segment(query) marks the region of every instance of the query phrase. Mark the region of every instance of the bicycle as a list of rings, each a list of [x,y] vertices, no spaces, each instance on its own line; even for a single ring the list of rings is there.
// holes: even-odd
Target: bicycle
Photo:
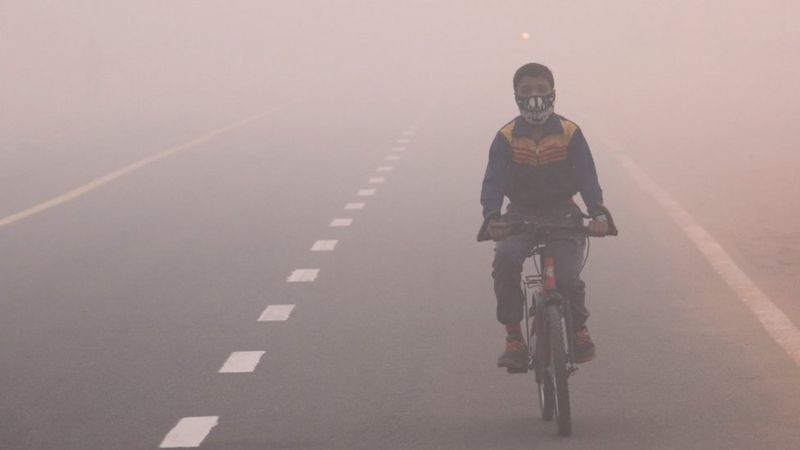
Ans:
[[[561,231],[576,232],[590,236],[588,228],[582,225],[554,225],[538,223],[531,221],[522,221],[514,225],[514,233],[532,233],[535,237],[535,244],[527,256],[534,261],[535,273],[523,277],[522,286],[525,297],[524,311],[526,344],[529,350],[529,364],[527,369],[518,372],[534,371],[538,392],[538,398],[542,417],[546,422],[555,419],[559,435],[566,436],[571,435],[571,409],[568,379],[577,371],[574,343],[575,333],[569,296],[564,296],[556,289],[555,264],[553,254],[547,246],[548,239],[552,233]],[[616,236],[618,231],[609,212],[605,210],[609,226],[608,236]],[[479,241],[488,240],[488,236],[479,236]],[[588,247],[583,264],[588,260]],[[591,217],[582,213],[583,219]]]

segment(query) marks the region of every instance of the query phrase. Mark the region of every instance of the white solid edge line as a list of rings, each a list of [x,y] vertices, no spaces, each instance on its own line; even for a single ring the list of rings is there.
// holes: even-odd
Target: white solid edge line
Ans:
[[[197,447],[203,442],[210,432],[218,423],[219,416],[202,416],[200,417],[187,417],[180,419],[176,425],[167,434],[159,446],[161,448],[174,448]]]
[[[295,307],[295,305],[292,304],[288,305],[269,305],[262,313],[258,320],[259,321],[287,321],[289,318],[291,313]]]
[[[262,113],[236,122],[227,126],[215,129],[194,139],[172,147],[123,167],[93,180],[86,184],[29,208],[0,219],[0,227],[8,225],[59,205],[66,203],[132,172],[166,157],[206,142],[217,136],[256,120],[267,113]]]
[[[772,338],[777,342],[796,364],[800,367],[800,331],[789,319],[733,260],[719,243],[702,227],[665,191],[659,186],[629,157],[619,153],[611,152],[638,184],[655,199],[702,253],[713,269],[738,295],[740,299],[756,317]]]
[[[250,373],[254,371],[265,351],[236,351],[231,353],[223,365],[219,370],[218,373]]]

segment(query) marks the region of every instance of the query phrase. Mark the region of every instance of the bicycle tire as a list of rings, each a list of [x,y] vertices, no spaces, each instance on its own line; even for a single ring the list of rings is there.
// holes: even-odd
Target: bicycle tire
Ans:
[[[544,421],[552,421],[554,416],[555,406],[555,392],[551,374],[548,372],[546,361],[548,358],[548,342],[546,328],[543,320],[539,323],[533,325],[539,328],[537,339],[531,338],[531,342],[530,349],[531,353],[532,367],[536,373],[537,387],[537,395],[540,408],[541,416]],[[534,319],[535,323],[539,319]]]
[[[548,372],[545,372],[543,376],[543,380],[537,384],[538,386],[538,396],[542,419],[545,421],[552,421],[554,417],[555,407],[555,392],[552,378]]]
[[[571,435],[571,413],[568,380],[566,342],[561,312],[559,305],[548,305],[546,309],[548,334],[550,350],[550,359],[549,370],[554,384],[555,398],[555,417],[559,435],[566,436]]]

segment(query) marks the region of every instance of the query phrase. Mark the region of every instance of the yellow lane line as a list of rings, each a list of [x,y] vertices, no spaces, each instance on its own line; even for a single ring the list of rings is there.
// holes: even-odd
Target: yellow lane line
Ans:
[[[8,225],[73,200],[98,188],[130,173],[164,158],[207,142],[220,135],[250,123],[262,117],[267,113],[262,113],[211,131],[191,140],[166,149],[156,154],[147,157],[95,179],[83,185],[34,206],[0,219],[0,227]]]

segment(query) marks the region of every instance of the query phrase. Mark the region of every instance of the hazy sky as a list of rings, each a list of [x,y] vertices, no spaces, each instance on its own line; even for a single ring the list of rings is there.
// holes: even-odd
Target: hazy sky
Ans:
[[[553,66],[561,91],[559,99],[569,105],[572,86],[582,86],[581,105],[591,100],[601,106],[611,98],[634,104],[625,111],[633,117],[654,109],[656,104],[676,105],[747,96],[746,101],[776,107],[798,101],[793,84],[798,66],[800,34],[792,24],[800,20],[800,6],[788,1],[642,1],[508,2],[416,1],[85,1],[3,0],[0,4],[0,96],[3,106],[1,135],[36,132],[37,128],[89,113],[230,107],[245,113],[300,94],[313,101],[317,93],[350,87],[366,94],[472,95],[469,90],[508,92],[509,72],[525,61],[538,59]],[[529,32],[530,40],[520,39],[521,32]]]

